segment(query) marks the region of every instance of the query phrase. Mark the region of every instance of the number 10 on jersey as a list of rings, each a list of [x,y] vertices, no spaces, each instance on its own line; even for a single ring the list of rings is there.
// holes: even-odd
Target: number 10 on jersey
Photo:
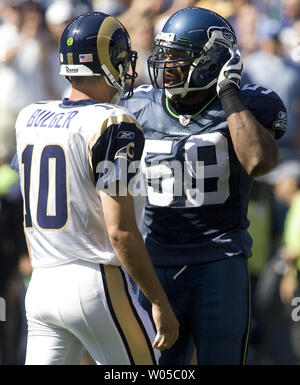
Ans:
[[[38,179],[32,179],[33,172],[32,167],[33,159],[34,145],[30,144],[25,147],[21,156],[21,160],[23,168],[24,219],[25,224],[25,228],[32,228],[32,222],[31,202],[37,199],[36,222],[41,229],[48,230],[60,230],[65,226],[68,220],[68,216],[67,171],[65,153],[63,148],[59,145],[54,144],[45,146],[41,153],[39,161],[39,172]],[[38,176],[34,174],[35,178]]]

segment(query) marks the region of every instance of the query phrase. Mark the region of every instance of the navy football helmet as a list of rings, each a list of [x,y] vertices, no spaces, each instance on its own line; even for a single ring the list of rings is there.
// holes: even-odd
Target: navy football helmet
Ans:
[[[155,88],[164,88],[168,97],[171,98],[177,95],[183,98],[188,92],[207,89],[217,82],[218,76],[223,66],[230,58],[229,48],[236,48],[236,37],[233,29],[227,21],[219,15],[212,11],[203,8],[193,7],[180,10],[168,19],[163,28],[161,33],[156,36],[154,43],[154,54],[148,58],[148,69],[152,84]]]
[[[125,86],[125,80],[130,80],[129,95],[131,95],[134,83],[134,80],[137,76],[135,69],[137,57],[137,53],[131,50],[131,44],[129,34],[122,24],[115,18],[100,12],[90,12],[76,18],[68,24],[64,30],[60,39],[59,49],[60,65],[60,74],[67,77],[72,76],[95,76],[104,75],[106,80],[109,85],[116,88],[119,94],[123,93]],[[131,68],[131,73],[128,73]]]

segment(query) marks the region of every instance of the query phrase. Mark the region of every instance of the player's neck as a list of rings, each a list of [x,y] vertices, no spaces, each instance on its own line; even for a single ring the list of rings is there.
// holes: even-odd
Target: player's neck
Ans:
[[[69,99],[72,100],[77,101],[75,100],[80,100],[91,99],[91,97],[86,94],[85,93],[78,90],[74,88],[72,88],[71,94]]]
[[[110,95],[104,93],[100,93],[95,90],[90,90],[87,92],[80,91],[74,88],[72,88],[71,94],[69,99],[74,101],[79,100],[84,100],[89,99],[94,100],[100,103],[108,103],[111,99]]]
[[[71,94],[69,99],[74,101],[79,100],[84,100],[89,99],[94,100],[100,103],[108,103],[112,98],[116,91],[115,89],[109,86],[104,82],[94,82],[92,83],[88,81],[81,84],[76,84],[76,86],[72,85],[72,89]]]
[[[206,104],[216,93],[215,89],[211,88],[207,90],[199,92],[191,92],[184,98],[183,99],[171,100],[171,103],[174,109],[179,113],[188,114],[192,114],[199,110],[199,106],[200,107]]]

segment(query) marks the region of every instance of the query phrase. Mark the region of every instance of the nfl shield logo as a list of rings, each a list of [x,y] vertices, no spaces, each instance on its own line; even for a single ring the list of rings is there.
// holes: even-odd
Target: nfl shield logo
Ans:
[[[179,121],[182,126],[187,126],[189,124],[191,117],[190,115],[180,115],[179,117]]]

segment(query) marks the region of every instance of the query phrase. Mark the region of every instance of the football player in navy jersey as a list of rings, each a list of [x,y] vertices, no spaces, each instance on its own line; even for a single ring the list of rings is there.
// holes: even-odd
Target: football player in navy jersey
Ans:
[[[145,241],[157,273],[170,300],[180,324],[180,337],[171,349],[162,352],[159,364],[189,364],[191,342],[196,347],[197,362],[202,365],[221,364],[245,364],[250,325],[250,306],[247,260],[251,255],[252,240],[248,232],[247,210],[252,177],[263,175],[275,167],[278,160],[278,149],[276,140],[284,134],[287,123],[286,109],[277,94],[258,85],[248,85],[240,89],[240,81],[243,66],[234,31],[227,21],[217,14],[207,9],[193,7],[180,10],[171,16],[155,39],[153,55],[148,58],[148,65],[152,86],[144,85],[136,89],[132,98],[122,102],[135,116],[144,129],[145,138],[144,159],[144,171],[148,186],[148,192],[144,226]],[[150,312],[151,307],[144,295],[140,292],[139,301]]]

